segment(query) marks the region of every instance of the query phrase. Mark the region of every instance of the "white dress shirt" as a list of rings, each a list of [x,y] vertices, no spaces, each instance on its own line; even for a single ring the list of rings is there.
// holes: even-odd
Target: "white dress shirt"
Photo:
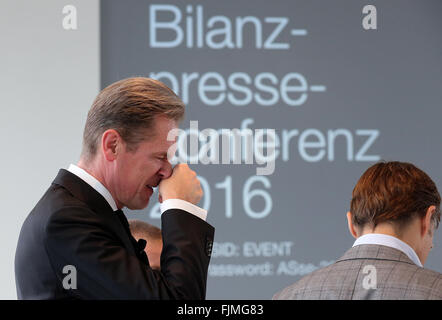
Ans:
[[[371,244],[382,245],[397,249],[401,251],[407,255],[414,263],[420,267],[423,267],[422,263],[414,250],[408,244],[401,240],[395,237],[388,235],[383,234],[379,234],[369,233],[371,234],[366,234],[356,239],[352,247],[359,245],[366,244]]]
[[[104,197],[114,211],[118,210],[116,203],[111,194],[102,183],[97,180],[97,179],[81,168],[73,164],[71,164],[67,170],[72,173],[84,181],[88,184]],[[189,202],[179,199],[167,199],[160,204],[160,210],[163,214],[166,210],[173,209],[180,209],[188,212],[200,218],[205,221],[207,216],[207,211]]]

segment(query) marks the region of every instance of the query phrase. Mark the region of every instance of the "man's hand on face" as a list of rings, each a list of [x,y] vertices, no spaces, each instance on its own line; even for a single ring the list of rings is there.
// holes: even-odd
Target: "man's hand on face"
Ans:
[[[169,178],[161,180],[158,187],[159,195],[159,200],[160,202],[164,201],[168,199],[179,199],[184,200],[196,205],[199,202],[203,195],[203,192],[195,171],[191,170],[187,164],[179,164],[174,167],[172,174]]]

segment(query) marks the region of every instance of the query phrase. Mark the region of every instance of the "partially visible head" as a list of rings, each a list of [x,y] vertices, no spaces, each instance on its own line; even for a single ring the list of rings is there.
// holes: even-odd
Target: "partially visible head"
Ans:
[[[162,238],[161,230],[157,227],[146,222],[139,220],[129,220],[129,225],[132,236],[137,240],[142,239],[146,240],[146,244],[145,251],[148,257],[149,263],[152,269],[160,270],[160,259],[163,245]]]
[[[102,181],[109,190],[116,201],[119,208],[141,209],[147,206],[152,190],[162,178],[167,178],[171,173],[172,168],[167,158],[167,151],[176,142],[167,140],[169,131],[177,128],[178,122],[184,117],[184,104],[175,94],[172,90],[162,83],[152,79],[139,77],[121,80],[110,85],[101,91],[96,98],[88,114],[83,136],[83,148],[80,162],[87,166],[96,166],[101,173]]]
[[[82,156],[88,160],[93,159],[99,150],[102,136],[105,131],[109,129],[113,129],[117,131],[126,144],[127,149],[131,151],[135,151],[140,143],[154,136],[153,130],[156,116],[161,116],[178,122],[184,117],[184,103],[177,97],[173,91],[161,82],[150,78],[137,77],[124,79],[111,84],[100,92],[94,101],[88,114],[83,136],[83,145]]]
[[[436,186],[430,177],[424,172],[410,163],[398,162],[381,162],[372,166],[363,173],[353,190],[350,211],[347,215],[350,232],[356,237],[366,233],[389,233],[407,242],[414,248],[423,264],[432,246],[434,230],[438,227],[440,220],[440,206],[441,198]]]

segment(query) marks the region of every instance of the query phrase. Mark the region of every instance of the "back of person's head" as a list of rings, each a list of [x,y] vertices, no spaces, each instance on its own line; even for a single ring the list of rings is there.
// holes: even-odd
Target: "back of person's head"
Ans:
[[[417,217],[421,218],[425,216],[430,206],[436,206],[431,218],[434,228],[438,227],[440,220],[440,206],[441,198],[436,186],[430,177],[424,172],[411,163],[397,162],[381,162],[372,166],[363,173],[353,190],[350,210],[352,214],[352,221],[355,226],[360,228],[367,226],[374,228],[378,225],[385,222],[391,223],[395,228],[398,233],[413,219]]]
[[[146,244],[145,251],[149,259],[149,263],[152,269],[160,269],[160,260],[162,248],[162,236],[161,229],[153,225],[143,221],[139,220],[129,220],[129,225],[132,236],[137,240],[142,239],[146,240]]]

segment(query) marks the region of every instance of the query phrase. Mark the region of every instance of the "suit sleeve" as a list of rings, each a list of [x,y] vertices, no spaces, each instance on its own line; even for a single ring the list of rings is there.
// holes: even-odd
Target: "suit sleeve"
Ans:
[[[214,237],[214,228],[198,218],[182,210],[169,210],[163,213],[162,217],[163,249],[161,257],[161,271],[156,271],[145,265],[133,254],[127,250],[121,240],[111,229],[106,227],[102,220],[93,211],[80,207],[67,207],[54,213],[45,230],[45,246],[52,268],[60,282],[60,290],[68,290],[74,297],[84,299],[204,299],[207,279],[207,271],[210,258],[205,251],[206,241]],[[63,273],[64,266],[73,266],[76,271],[76,288],[63,288],[63,282],[67,276],[73,276]]]

